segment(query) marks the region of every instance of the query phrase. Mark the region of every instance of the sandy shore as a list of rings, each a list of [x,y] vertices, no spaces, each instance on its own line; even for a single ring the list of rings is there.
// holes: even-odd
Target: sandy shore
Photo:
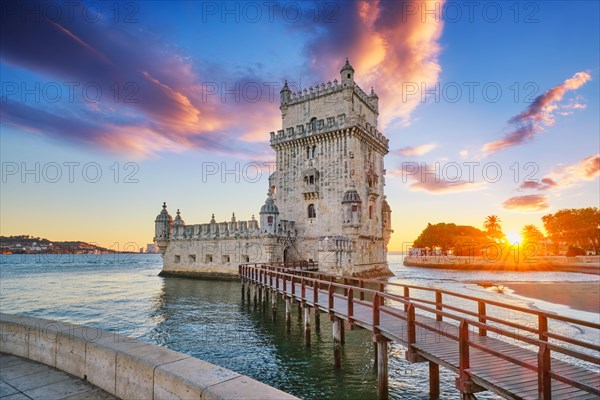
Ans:
[[[552,303],[565,305],[575,309],[589,312],[600,313],[600,282],[511,282],[503,283],[504,286],[514,291],[514,294],[526,297],[540,300]]]

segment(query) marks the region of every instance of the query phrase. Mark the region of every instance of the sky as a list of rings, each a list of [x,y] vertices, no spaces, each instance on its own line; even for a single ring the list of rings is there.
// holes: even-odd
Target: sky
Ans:
[[[597,1],[462,2],[378,1],[168,2],[1,2],[0,7],[0,133],[2,176],[0,199],[0,234],[7,235],[29,234],[55,240],[82,240],[118,250],[133,250],[152,242],[155,218],[165,200],[173,216],[178,208],[186,223],[207,223],[213,213],[218,221],[230,220],[233,211],[239,220],[250,219],[264,202],[275,155],[269,144],[269,132],[281,129],[278,92],[287,78],[293,90],[336,79],[347,56],[355,70],[355,80],[367,92],[372,86],[380,97],[379,129],[390,139],[386,166],[386,196],[392,210],[393,235],[388,250],[405,250],[428,223],[449,222],[481,228],[486,215],[498,215],[504,231],[513,234],[529,223],[544,228],[540,217],[563,208],[599,207],[600,141],[599,83],[600,11]]]

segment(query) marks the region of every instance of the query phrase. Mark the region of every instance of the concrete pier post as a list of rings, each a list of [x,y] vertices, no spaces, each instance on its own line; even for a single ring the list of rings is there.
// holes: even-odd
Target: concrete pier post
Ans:
[[[310,347],[311,343],[311,308],[307,306],[304,306],[304,333],[305,345]]]
[[[271,294],[271,298],[272,316],[272,320],[276,322],[277,300],[278,295],[276,291],[273,291]]]
[[[285,308],[286,328],[287,333],[290,333],[291,329],[291,308],[292,306],[290,297],[286,297],[285,302],[286,307]]]
[[[252,286],[250,282],[248,282],[246,292],[247,299],[247,303],[250,304],[251,298],[251,293],[250,295],[251,287]]]
[[[246,282],[242,281],[241,288],[241,295],[242,303],[244,302],[245,298],[245,283]]]
[[[387,400],[389,397],[388,374],[388,344],[387,340],[378,339],[376,343],[377,347],[377,383],[378,395],[379,399],[383,400]]]
[[[334,354],[334,368],[341,368],[341,347],[342,335],[341,331],[343,328],[343,320],[334,317],[332,323],[333,338]]]

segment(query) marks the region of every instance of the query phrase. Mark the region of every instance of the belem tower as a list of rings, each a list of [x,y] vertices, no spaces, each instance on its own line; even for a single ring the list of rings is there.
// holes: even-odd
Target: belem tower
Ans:
[[[389,274],[386,256],[391,232],[391,210],[384,196],[385,178],[384,157],[388,152],[388,139],[377,129],[378,97],[372,88],[368,95],[355,82],[353,68],[347,60],[340,72],[342,78],[292,93],[286,81],[280,93],[282,129],[270,133],[270,143],[276,154],[276,172],[270,175],[267,199],[260,209],[258,220],[254,215],[250,220],[238,221],[234,214],[229,221],[216,222],[214,214],[208,224],[186,224],[178,211],[173,220],[165,205],[155,221],[155,241],[163,257],[162,274],[206,278],[225,278],[237,275],[239,263],[317,261],[319,270],[341,275],[372,276]]]

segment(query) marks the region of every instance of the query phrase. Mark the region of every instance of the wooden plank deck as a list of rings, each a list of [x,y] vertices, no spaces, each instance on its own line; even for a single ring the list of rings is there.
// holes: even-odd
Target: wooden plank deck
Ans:
[[[267,279],[264,275],[257,283],[263,287],[277,292],[286,297],[345,321],[350,324],[372,331],[390,341],[398,343],[410,348],[412,352],[418,356],[414,361],[429,361],[460,374],[461,370],[461,353],[459,349],[459,328],[457,324],[439,320],[425,315],[415,314],[415,334],[412,344],[409,338],[409,317],[405,306],[395,307],[390,300],[378,307],[379,324],[374,327],[374,301],[360,301],[355,292],[352,299],[342,293],[332,293],[331,289],[318,289],[316,299],[311,282],[308,278],[302,286],[298,277],[293,284],[287,276],[281,274],[276,278]],[[468,352],[469,368],[465,370],[473,383],[478,386],[478,390],[489,390],[509,399],[536,399],[545,397],[539,396],[538,353],[518,345],[494,337],[480,335],[479,330],[471,326],[468,336],[469,347]],[[553,358],[550,365],[552,372],[600,391],[600,372],[598,368],[591,370]],[[552,399],[599,399],[598,392],[593,393],[555,379],[550,380]],[[521,365],[477,348],[480,346],[519,361]],[[247,279],[252,280],[252,276],[242,276]],[[347,285],[343,292],[348,292]]]

